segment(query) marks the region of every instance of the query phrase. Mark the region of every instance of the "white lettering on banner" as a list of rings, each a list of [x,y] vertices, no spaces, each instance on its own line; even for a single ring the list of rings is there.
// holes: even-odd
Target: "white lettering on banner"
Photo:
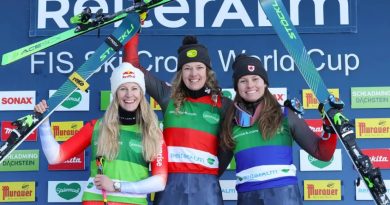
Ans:
[[[352,96],[355,97],[368,97],[381,96],[379,97],[386,96],[390,96],[390,87],[388,91],[382,90],[364,91],[366,90],[362,91],[352,91]]]
[[[184,147],[169,146],[167,147],[168,151],[168,162],[189,163],[201,165],[210,168],[218,168],[219,163],[217,157],[213,155],[208,152],[203,151]]]
[[[199,0],[193,1],[195,8],[191,8],[187,0],[176,0],[177,4],[158,7],[154,9],[155,21],[165,28],[180,28],[186,26],[189,20],[194,20],[193,25],[197,28],[222,28],[224,23],[230,21],[240,21],[243,27],[252,29],[255,25],[254,20],[257,20],[257,27],[267,27],[271,26],[258,1],[257,4],[257,13],[249,16],[248,9],[244,7],[245,1],[231,0],[220,1],[212,0]],[[123,9],[123,0],[114,0],[109,4],[104,0],[82,0],[73,2],[66,0],[38,0],[37,13],[37,29],[46,29],[48,22],[54,22],[60,28],[70,28],[65,16],[73,16],[79,14],[87,6],[91,7],[92,12],[96,12],[101,7],[104,13],[112,13]],[[312,0],[313,4],[314,16],[313,16],[315,25],[320,26],[325,25],[325,4],[328,0]],[[299,25],[300,21],[299,16],[302,11],[301,0],[289,0],[290,10],[290,17],[294,25]],[[338,0],[339,7],[339,21],[340,25],[349,25],[349,0]],[[148,19],[142,27],[152,27],[154,23]],[[49,4],[54,5],[57,10],[49,11]],[[212,25],[205,25],[206,20],[213,19]],[[213,8],[217,12],[206,12],[206,8],[210,9]],[[195,18],[190,17],[189,13],[194,13]],[[328,12],[327,15],[338,15],[333,13]],[[256,17],[258,19],[251,19],[251,16]],[[118,22],[114,25],[119,26]],[[173,19],[175,15],[177,19]]]
[[[293,177],[296,176],[296,169],[295,165],[291,164],[292,165],[262,165],[249,168],[236,173],[237,183],[238,184],[242,184],[248,182],[257,182],[266,181],[271,179],[275,179],[281,177],[285,177],[289,176]]]
[[[60,7],[59,5],[60,10],[54,11],[48,11],[47,6],[47,2],[53,0],[39,0],[38,3],[38,9],[37,13],[39,14],[38,17],[38,29],[45,28],[46,28],[46,20],[49,19],[53,19],[60,29],[61,28],[67,28],[69,27],[66,21],[63,17],[69,10],[70,6],[69,5],[69,1],[65,0],[57,0],[58,3],[60,3]]]
[[[326,67],[331,71],[340,71],[344,69],[344,75],[349,76],[351,71],[357,70],[360,64],[360,61],[358,55],[353,53],[347,54],[337,54],[337,56],[330,54],[325,54],[321,49],[315,48],[308,51],[309,56],[310,55],[318,53],[322,56],[326,56],[326,58],[322,58],[320,62],[322,62],[316,69],[319,71]],[[294,62],[291,56],[287,55],[278,56],[278,50],[273,50],[273,55],[265,55],[262,61],[267,71],[271,69],[275,71],[281,70],[286,72],[295,70],[294,66]],[[229,49],[228,54],[225,59],[222,50],[218,50],[218,54],[221,62],[223,71],[227,72],[232,62],[236,56],[241,54]],[[337,58],[337,66],[332,66],[333,61],[334,63],[334,58]],[[247,51],[242,49],[241,53],[245,53]],[[261,60],[258,56],[252,55],[252,56],[257,58]],[[349,64],[352,60],[353,64]],[[273,68],[270,67],[273,63]],[[341,60],[344,59],[344,61]]]
[[[82,163],[81,158],[77,157],[72,157],[74,158],[71,158],[63,162],[64,163],[69,163],[67,164],[72,163],[81,164]]]
[[[59,73],[67,74],[72,72],[74,68],[73,63],[69,60],[73,59],[73,57],[72,53],[64,51],[57,53],[55,60],[56,58],[56,61],[54,61],[53,56],[53,52],[47,52],[49,53],[43,52],[38,52],[35,54],[31,55],[31,74],[35,73],[36,67],[36,65],[45,65],[47,61],[48,62],[49,68],[49,73],[53,73],[54,71],[54,66]],[[63,56],[64,56],[69,59],[64,59]],[[43,66],[41,67],[45,68],[48,66]],[[36,59],[36,58],[36,57],[40,59]],[[40,69],[40,67],[37,68]],[[55,66],[53,65],[56,64]]]
[[[318,59],[316,69],[319,71],[326,69],[336,72],[342,71],[345,76],[349,76],[352,71],[356,71],[359,67],[360,63],[359,55],[353,53],[337,54],[327,54],[322,50],[318,48],[314,48],[308,51],[308,54]],[[48,68],[48,73],[54,73],[56,72],[64,74],[71,73],[75,68],[72,62],[74,55],[69,52],[63,51],[58,53],[50,52],[41,52],[31,55],[31,74],[37,73],[37,70],[46,69]],[[149,51],[145,50],[141,50],[138,54],[141,59],[141,63],[145,68],[146,70],[156,72],[165,72],[172,73],[176,72],[177,60],[177,56],[167,56],[155,55]],[[273,50],[271,54],[266,54],[262,56],[251,55],[262,61],[267,71],[273,71],[277,72],[281,71],[286,72],[291,72],[295,71],[295,65],[291,55],[280,55],[278,50]],[[241,53],[246,53],[246,50],[237,51],[229,49],[231,50],[217,50],[220,65],[214,64],[214,68],[222,68],[223,72],[229,72],[231,63],[234,61],[235,57]],[[119,54],[111,58],[96,70],[96,72],[100,72],[109,73],[119,65],[122,60],[122,53],[120,50]],[[88,51],[84,56],[86,61],[95,51]]]

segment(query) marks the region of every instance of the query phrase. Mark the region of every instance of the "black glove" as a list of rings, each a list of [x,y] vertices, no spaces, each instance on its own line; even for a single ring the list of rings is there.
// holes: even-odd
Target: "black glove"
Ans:
[[[287,99],[284,103],[284,106],[289,108],[295,112],[295,113],[299,115],[303,115],[304,114],[304,110],[302,105],[298,99],[294,97],[290,100],[291,99]]]

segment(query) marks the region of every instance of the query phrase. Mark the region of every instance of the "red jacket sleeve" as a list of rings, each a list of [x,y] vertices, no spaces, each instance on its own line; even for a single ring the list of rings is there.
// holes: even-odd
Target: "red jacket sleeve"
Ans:
[[[151,162],[151,171],[152,175],[159,175],[163,177],[166,183],[168,172],[168,160],[167,147],[164,140],[162,139],[161,147],[161,151],[160,152],[157,156],[155,160]]]
[[[92,138],[94,126],[97,120],[91,120],[93,121],[89,122],[82,127],[78,132],[66,141],[60,145],[60,160],[58,161],[62,162],[78,154],[82,151],[84,150],[90,145]]]

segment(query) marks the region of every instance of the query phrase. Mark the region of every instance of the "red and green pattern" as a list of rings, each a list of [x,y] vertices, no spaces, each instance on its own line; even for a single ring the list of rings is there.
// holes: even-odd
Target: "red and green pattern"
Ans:
[[[219,127],[221,111],[221,103],[216,104],[211,100],[211,96],[206,96],[196,99],[186,99],[186,100],[177,114],[172,100],[170,101],[164,116],[164,138],[168,148],[168,170],[171,174],[173,172],[180,173],[192,173],[213,174],[217,174],[218,170],[218,161],[217,156],[218,138],[217,136]],[[217,102],[221,102],[220,97]]]

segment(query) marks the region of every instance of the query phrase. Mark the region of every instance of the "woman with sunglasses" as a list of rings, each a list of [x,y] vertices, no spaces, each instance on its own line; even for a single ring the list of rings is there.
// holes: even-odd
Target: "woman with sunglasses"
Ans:
[[[302,201],[296,177],[296,168],[293,163],[292,146],[294,141],[309,154],[322,161],[329,161],[332,157],[336,147],[337,138],[336,134],[327,134],[328,138],[317,136],[307,125],[303,119],[289,107],[282,108],[268,89],[269,83],[267,74],[261,62],[256,58],[242,54],[237,56],[233,64],[233,72],[234,88],[237,93],[232,104],[228,109],[222,127],[222,146],[233,153],[236,161],[236,171],[238,199],[238,205],[301,205]]]

